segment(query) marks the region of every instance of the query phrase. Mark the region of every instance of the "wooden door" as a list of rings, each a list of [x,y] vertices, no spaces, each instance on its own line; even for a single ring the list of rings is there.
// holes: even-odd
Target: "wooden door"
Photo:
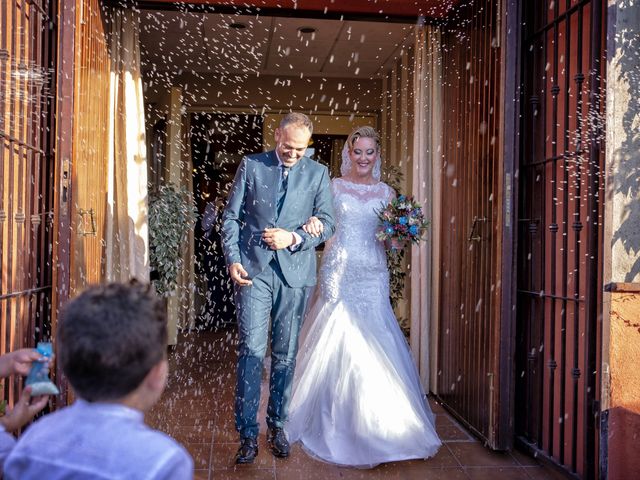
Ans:
[[[447,409],[492,448],[502,449],[511,446],[511,404],[512,366],[509,361],[511,309],[502,307],[509,299],[511,269],[509,259],[510,245],[503,240],[510,238],[510,176],[506,175],[502,144],[504,116],[501,102],[504,98],[501,62],[504,34],[500,26],[502,11],[498,8],[501,2],[479,0],[462,5],[443,28],[442,39],[443,151],[441,201],[442,208],[441,221],[440,296],[437,393]]]
[[[602,136],[602,84],[604,76],[604,2],[592,0],[530,2],[524,12],[523,55],[522,139],[520,177],[518,283],[518,367],[516,432],[520,440],[538,455],[544,456],[582,478],[595,478],[598,464],[598,419],[600,335],[598,321],[601,304],[602,281],[599,267],[603,189],[600,180],[603,163]]]
[[[52,306],[53,192],[53,177],[55,164],[53,127],[55,115],[56,78],[53,74],[56,59],[55,44],[57,30],[56,1],[29,2],[25,1],[2,1],[0,5],[0,354],[24,347],[32,347],[41,339],[50,339]],[[19,379],[4,382],[4,399],[11,402],[15,399]]]
[[[104,215],[106,203],[107,133],[107,108],[109,104],[109,73],[106,38],[106,15],[99,0],[75,0],[56,3],[61,7],[57,15],[58,35],[55,50],[57,54],[55,73],[56,83],[56,114],[53,125],[56,159],[54,181],[56,185],[53,196],[54,224],[52,258],[54,263],[52,297],[53,311],[52,334],[55,339],[56,317],[61,306],[73,295],[90,283],[102,280],[104,237]],[[62,393],[53,403],[64,405],[72,400],[71,394],[58,363],[56,367],[56,381]]]
[[[76,13],[73,109],[73,135],[72,172],[71,233],[70,286],[72,294],[79,292],[89,284],[102,282],[105,275],[105,243],[107,220],[107,177],[109,133],[110,65],[106,30],[108,17],[100,0],[77,0]]]

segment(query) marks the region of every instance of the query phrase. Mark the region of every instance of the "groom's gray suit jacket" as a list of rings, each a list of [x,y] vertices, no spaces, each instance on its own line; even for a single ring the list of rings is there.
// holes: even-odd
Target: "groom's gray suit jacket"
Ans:
[[[223,216],[223,248],[227,265],[240,262],[252,279],[259,274],[275,256],[289,287],[313,286],[316,282],[316,262],[315,247],[333,235],[335,228],[334,214],[330,189],[328,168],[306,157],[301,158],[289,171],[286,195],[279,215],[276,207],[281,175],[281,170],[275,151],[245,156],[238,168]],[[289,248],[273,251],[260,239],[266,227],[278,227],[298,233],[302,239],[302,244],[293,251]],[[315,216],[325,225],[321,237],[312,237],[301,229],[310,216]]]

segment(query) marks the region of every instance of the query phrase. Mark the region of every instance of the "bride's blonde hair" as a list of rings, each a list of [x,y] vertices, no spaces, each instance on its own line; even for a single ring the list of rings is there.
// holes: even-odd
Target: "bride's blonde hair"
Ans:
[[[361,126],[352,131],[346,140],[349,150],[352,150],[354,145],[359,138],[371,138],[375,140],[378,151],[380,150],[380,137],[377,131],[373,128],[369,126]]]

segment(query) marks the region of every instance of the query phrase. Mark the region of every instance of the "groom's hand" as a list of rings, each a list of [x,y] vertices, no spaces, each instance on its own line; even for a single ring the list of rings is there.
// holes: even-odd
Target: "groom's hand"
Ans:
[[[230,276],[233,281],[240,286],[247,286],[252,285],[251,280],[247,279],[248,275],[246,271],[243,267],[241,263],[232,263],[228,268]]]
[[[281,228],[266,228],[262,235],[262,240],[273,250],[277,250],[287,248],[295,243],[295,239],[292,232],[290,232]]]

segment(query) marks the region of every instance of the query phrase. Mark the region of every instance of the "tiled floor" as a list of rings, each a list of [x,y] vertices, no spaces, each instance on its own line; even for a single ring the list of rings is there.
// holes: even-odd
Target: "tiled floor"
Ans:
[[[540,465],[533,459],[519,452],[505,453],[493,453],[471,436],[447,414],[441,406],[431,400],[431,405],[436,417],[437,430],[444,444],[435,457],[430,459],[389,463],[368,470],[337,467],[313,460],[295,444],[289,459],[275,459],[268,450],[264,433],[259,438],[260,452],[255,464],[246,466],[234,466],[234,456],[238,445],[233,423],[233,394],[235,378],[235,359],[233,333],[205,333],[188,333],[180,337],[178,346],[170,352],[171,373],[168,387],[161,400],[147,417],[149,424],[167,433],[183,444],[193,457],[196,471],[195,479],[204,480],[243,479],[252,480],[291,480],[360,479],[364,480],[393,479],[449,480],[466,479],[480,480],[559,479],[556,473]],[[260,430],[265,431],[264,418],[266,396],[263,391],[260,416],[263,423]]]

